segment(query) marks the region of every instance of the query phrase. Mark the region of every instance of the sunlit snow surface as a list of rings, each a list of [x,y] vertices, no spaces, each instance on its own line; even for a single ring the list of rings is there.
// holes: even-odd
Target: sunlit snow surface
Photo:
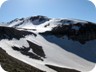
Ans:
[[[62,20],[58,19],[52,19],[50,20],[45,22],[41,24],[37,23],[39,25],[33,24],[37,22],[31,22],[27,20],[24,21],[26,22],[20,23],[23,21],[17,20],[18,21],[11,23],[13,24],[9,24],[9,27],[14,27],[18,29],[18,30],[27,29],[25,30],[30,31],[36,33],[37,35],[36,37],[31,35],[28,35],[24,38],[19,39],[21,40],[17,40],[13,38],[12,40],[4,39],[3,38],[0,42],[0,47],[2,48],[11,56],[26,63],[35,67],[41,70],[48,72],[56,72],[56,71],[44,65],[47,65],[45,64],[56,66],[63,68],[66,68],[78,70],[82,72],[95,72],[96,68],[95,63],[91,62],[80,57],[72,53],[65,50],[58,45],[54,43],[52,43],[47,40],[42,36],[38,33],[46,32],[47,31],[51,31],[53,27],[56,27],[57,25],[61,25],[64,21],[60,22]],[[30,58],[28,56],[24,55],[19,52],[12,49],[13,46],[19,47],[19,48],[24,46],[25,47],[29,47],[29,45],[27,41],[27,40],[31,41],[31,42],[36,44],[42,46],[43,49],[46,56],[46,58],[44,58],[44,61],[42,61]],[[74,48],[82,46],[77,42],[73,43],[73,41],[67,39],[67,38],[68,37],[64,38],[65,44],[65,46],[70,48],[72,47]],[[67,25],[71,23],[75,24],[79,22],[83,25],[83,23],[87,23],[87,21],[84,21],[80,20],[82,21],[74,20],[70,19],[70,22],[67,21],[67,19],[63,23]],[[79,30],[79,27],[75,27],[74,25],[73,29]],[[68,45],[68,43],[65,42],[69,42],[69,44],[75,44],[77,45]],[[88,43],[87,45],[84,45],[84,47],[88,47]],[[54,38],[56,40],[59,42],[58,39]],[[89,42],[90,45],[93,42]],[[33,51],[31,50],[29,51],[33,53]],[[4,25],[7,26],[8,26],[8,24]],[[37,30],[34,30],[35,28]],[[33,30],[31,30],[32,28]],[[96,42],[95,40],[94,42]]]
[[[4,70],[1,66],[0,64],[0,72],[8,72]]]
[[[42,36],[38,35],[36,38],[31,36],[30,34],[28,37],[27,35],[25,39],[23,39],[23,38],[19,40],[14,40],[16,39],[10,40],[8,40],[4,39],[6,40],[1,40],[0,45],[0,47],[4,49],[4,51],[5,49],[7,53],[13,57],[14,57],[20,60],[33,66],[42,70],[49,72],[57,72],[53,70],[52,69],[47,67],[47,66],[44,65],[46,64],[53,65],[66,68],[75,69],[81,71],[89,71],[94,68],[95,64],[79,57],[71,53],[66,51],[58,46],[49,42],[45,40]],[[28,40],[38,45],[41,45],[42,46],[47,58],[45,59],[43,60],[45,61],[40,61],[33,59],[30,58],[18,52],[13,50],[12,47],[13,46],[21,47],[24,46],[28,47],[28,43],[27,45],[26,40]]]

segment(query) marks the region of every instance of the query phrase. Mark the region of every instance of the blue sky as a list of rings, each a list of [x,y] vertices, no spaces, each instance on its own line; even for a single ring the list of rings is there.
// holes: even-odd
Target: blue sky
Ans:
[[[89,21],[96,22],[96,9],[94,5],[90,2],[87,0],[10,0],[6,2],[5,2],[0,9],[0,22],[7,22],[12,20],[16,18],[28,17],[31,16],[38,15],[42,15],[47,16],[53,18],[71,18],[85,20]]]

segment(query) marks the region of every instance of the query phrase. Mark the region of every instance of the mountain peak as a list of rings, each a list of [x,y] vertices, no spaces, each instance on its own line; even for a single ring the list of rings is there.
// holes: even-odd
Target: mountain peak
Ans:
[[[32,16],[25,18],[17,18],[11,21],[6,24],[6,26],[5,28],[3,22],[2,25],[4,26],[0,26],[0,62],[2,67],[8,71],[17,72],[23,72],[21,71],[27,72],[68,72],[86,72],[92,70],[95,65],[96,61],[96,24],[91,22],[81,20],[73,19],[65,19],[49,18],[45,16],[37,15],[39,16]],[[19,69],[20,71],[18,71]],[[26,65],[27,64],[29,65]],[[7,67],[9,68],[6,68]]]
[[[82,20],[77,19],[73,19],[61,18],[49,18],[45,16],[39,15],[35,16],[32,16],[24,18],[19,18],[21,19],[17,18],[7,23],[1,25],[15,28],[24,29],[34,29],[39,31],[39,32],[52,30],[53,28],[58,26],[67,25],[71,26],[72,24],[72,28],[77,30],[81,27],[79,26],[82,26],[86,24],[96,24],[94,23]]]

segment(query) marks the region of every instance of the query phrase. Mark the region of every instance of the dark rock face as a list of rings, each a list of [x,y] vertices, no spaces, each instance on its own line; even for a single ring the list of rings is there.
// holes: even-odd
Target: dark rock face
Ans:
[[[42,71],[36,68],[25,63],[14,58],[7,54],[5,50],[2,49],[4,48],[0,48],[0,61],[1,65],[3,68],[5,70],[9,72],[44,72],[46,71]],[[36,45],[35,43],[31,43],[33,42],[27,40],[27,41],[29,45],[29,47],[25,47],[23,46],[20,48],[19,48],[15,46],[12,47],[14,51],[15,50],[19,52],[21,52],[21,54],[28,56],[30,58],[38,60],[45,61],[43,60],[47,57],[46,56],[42,47],[43,46]],[[23,38],[27,35],[32,35],[36,37],[37,35],[31,32],[20,30],[22,31],[17,30],[13,28],[7,27],[0,27],[0,40],[5,39],[12,40],[14,38],[20,40],[18,39]],[[56,67],[52,68],[54,67],[49,67],[55,70],[57,70],[57,72],[63,72],[67,72],[69,70],[69,72],[73,71],[73,70],[67,69],[67,71],[66,70],[66,68],[60,70],[60,68]],[[33,53],[29,51],[30,49],[34,52],[35,53]]]
[[[7,51],[4,51],[1,47],[0,50],[0,63],[4,70],[8,71],[9,72],[45,72],[47,71],[42,71],[38,69],[23,62],[12,57],[5,52]],[[60,68],[55,66],[47,65],[45,66],[49,66],[47,67],[51,68],[57,71],[58,72],[78,72],[80,71],[72,70],[74,69]]]
[[[14,38],[20,40],[18,39],[23,38],[27,35],[32,35],[36,36],[37,35],[31,32],[25,31],[20,31],[13,28],[7,27],[0,27],[0,40],[5,39],[6,39],[12,40]]]
[[[42,57],[45,58],[46,55],[45,54],[41,46],[39,46],[29,41],[27,41],[29,45],[29,47],[27,48],[23,46],[24,47],[19,48],[15,46],[12,47],[14,50],[21,52],[23,55],[29,56],[30,58],[37,59],[37,60],[40,60],[43,61]],[[29,50],[33,51],[34,53],[31,52],[29,52]],[[31,49],[32,49],[32,50]],[[34,54],[35,53],[35,54]]]
[[[13,48],[12,46],[13,49],[19,52],[21,52],[21,54],[28,56],[31,58],[38,60],[39,60],[43,61],[43,59],[37,55],[36,55],[31,52],[27,52],[31,49],[30,48],[26,48],[26,47],[19,48],[14,46]]]
[[[28,20],[33,21],[38,20],[39,22],[43,22],[51,20],[50,19],[45,17],[45,16],[38,15],[38,16],[29,17],[31,18]]]
[[[79,43],[84,44],[88,41],[96,39],[96,24],[94,24],[90,22],[89,22],[85,24],[76,23],[78,24],[71,24],[67,25],[61,24],[63,25],[58,25],[58,26],[52,29],[53,30],[48,32],[42,33],[40,34],[49,35],[55,35],[55,36],[60,38],[64,38],[64,36],[67,36],[69,40],[70,38],[71,40],[81,42]],[[78,29],[77,31],[74,27],[74,29],[72,28],[73,26],[78,28]]]
[[[20,27],[19,26],[24,24],[25,23],[30,22],[31,24],[38,25],[50,20],[50,18],[48,18],[45,16],[38,15],[36,16],[32,16],[27,18],[23,18],[19,19],[17,18],[7,23],[9,25],[13,24],[11,23],[17,23],[14,25],[10,27],[16,28]]]
[[[1,47],[0,50],[0,63],[4,70],[8,71],[9,72],[44,72],[46,71],[42,71],[34,67],[27,64],[12,57],[7,54],[6,51],[4,51]]]
[[[46,56],[42,48],[42,46],[39,46],[29,41],[27,41],[29,44],[30,48],[32,48],[33,52],[40,56],[41,57],[46,58]]]
[[[67,21],[65,22],[70,22],[70,24],[68,25],[63,25],[65,24],[59,25],[56,27],[52,29],[52,31],[41,33],[40,33],[43,37],[50,42],[52,42],[56,44],[61,46],[62,48],[64,47],[60,45],[60,42],[59,44],[55,42],[54,42],[51,40],[47,39],[47,35],[48,36],[52,35],[60,39],[64,39],[65,37],[66,36],[67,36],[69,40],[76,41],[77,41],[81,44],[83,45],[87,43],[88,41],[95,40],[96,38],[96,25],[92,23],[89,22],[84,24],[79,23],[75,24],[71,24],[71,21]],[[0,62],[2,66],[6,71],[11,72],[45,72],[43,71],[42,71],[29,65],[27,65],[27,64],[20,61],[10,56],[1,48],[0,49]],[[47,58],[42,47],[42,46],[34,44],[36,43],[32,43],[32,42],[27,40],[27,41],[29,45],[29,47],[25,47],[23,46],[19,48],[15,46],[11,47],[16,51],[21,52],[21,54],[28,56],[30,58],[43,61]],[[32,35],[36,37],[37,35],[34,33],[23,30],[17,30],[13,28],[7,27],[0,27],[0,40],[5,39],[12,40],[14,38],[20,40],[18,39],[23,38],[27,35]],[[92,53],[95,53],[96,54],[96,49],[90,50],[92,49],[81,49],[83,48],[79,49],[65,48],[64,49],[68,51],[76,54],[92,62],[95,62],[96,64],[96,57],[95,55],[95,59],[93,55],[92,57]],[[80,72],[72,69],[61,68],[54,66],[50,65],[46,65],[46,66],[55,70],[59,72]],[[38,19],[41,23],[45,21],[44,18],[45,20],[45,18],[41,16],[37,16],[35,17],[30,17],[30,21],[34,21]],[[17,24],[17,26],[22,25],[24,21],[23,20],[25,19],[20,19],[23,21],[19,24]],[[44,27],[50,26],[50,24],[49,24]],[[73,28],[74,26],[78,28],[78,29]],[[65,23],[62,19],[61,21],[63,24],[63,22]],[[88,50],[84,53],[86,54],[83,54],[85,50]],[[30,52],[31,49],[34,52]],[[85,53],[89,52],[89,55]],[[15,20],[18,21],[18,20],[19,19]]]
[[[96,50],[95,46],[96,47],[95,43],[96,37],[96,24],[94,24],[89,22],[84,24],[79,23],[75,24],[63,25],[65,24],[59,25],[58,26],[53,28],[52,31],[48,31],[43,33],[40,33],[46,40],[52,43],[54,43],[62,48],[67,51],[77,55],[89,61],[96,63]],[[73,26],[77,27],[78,29],[73,28]],[[64,44],[67,44],[65,43],[69,44],[69,46]],[[66,42],[66,38],[67,36],[67,40]],[[53,39],[52,37],[53,35]],[[91,42],[91,46],[90,44]]]

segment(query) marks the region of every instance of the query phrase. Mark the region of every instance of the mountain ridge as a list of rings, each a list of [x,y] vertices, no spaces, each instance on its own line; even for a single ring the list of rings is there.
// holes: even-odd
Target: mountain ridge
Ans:
[[[96,44],[95,46],[96,40],[96,24],[91,22],[81,20],[73,19],[54,19],[43,16],[34,16],[32,17],[17,19],[14,20],[9,22],[5,25],[0,24],[0,48],[1,48],[6,51],[7,54],[12,57],[40,70],[42,71],[49,72],[70,72],[70,68],[73,72],[77,71],[75,72],[81,71],[79,72],[89,71],[93,69],[95,65],[96,61],[96,52],[95,54],[96,48],[95,50]],[[74,67],[73,65],[74,63]],[[39,72],[38,70],[37,72]]]

